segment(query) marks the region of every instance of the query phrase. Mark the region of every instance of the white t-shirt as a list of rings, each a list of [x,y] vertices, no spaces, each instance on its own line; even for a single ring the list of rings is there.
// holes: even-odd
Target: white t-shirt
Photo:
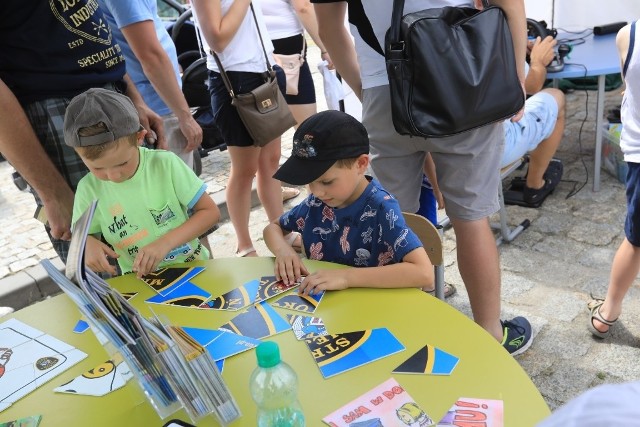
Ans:
[[[386,33],[390,26],[393,4],[393,0],[349,0],[349,21],[351,33],[354,38],[355,46],[359,64],[363,89],[384,85],[388,85],[388,80],[384,56],[384,42]],[[472,1],[468,0],[405,0],[404,13],[405,14],[429,8],[436,8],[448,6],[472,6]],[[312,0],[312,3],[329,3],[343,0]]]
[[[620,143],[625,162],[640,163],[640,103],[640,62],[640,50],[634,49],[640,42],[640,26],[638,21],[635,26],[635,34],[630,35],[636,40],[630,40],[626,61],[626,71],[624,77],[626,87],[621,106],[621,113],[622,129]]]
[[[303,33],[304,29],[292,5],[290,0],[261,0],[261,7],[264,18],[265,24],[269,32],[271,40],[281,39],[298,35]]]
[[[251,9],[250,7],[235,35],[231,41],[222,52],[217,53],[225,71],[237,71],[261,73],[267,70],[266,62],[260,40]],[[264,19],[262,15],[260,0],[253,0],[254,9],[266,51],[271,65],[275,64],[272,54],[274,49],[269,34],[264,23]],[[202,37],[203,48],[207,54],[207,69],[214,71],[219,72],[216,62],[210,52],[211,50],[204,37]],[[223,15],[227,13],[234,0],[220,0]],[[194,17],[196,22],[199,21],[194,9]]]

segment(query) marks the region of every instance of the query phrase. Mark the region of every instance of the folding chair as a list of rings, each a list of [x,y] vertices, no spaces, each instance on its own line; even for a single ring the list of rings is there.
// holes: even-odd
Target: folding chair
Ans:
[[[442,236],[442,227],[435,227],[432,223],[422,216],[412,213],[403,212],[406,224],[418,237],[422,243],[428,255],[431,262],[434,266],[435,280],[435,294],[438,299],[444,300],[444,266]]]
[[[530,224],[530,220],[528,219],[523,220],[520,224],[512,228],[508,224],[508,217],[505,205],[502,181],[514,171],[522,166],[526,158],[522,157],[515,161],[500,170],[500,180],[498,192],[500,209],[499,210],[499,223],[492,223],[491,227],[499,231],[499,234],[496,238],[496,244],[500,246],[504,241],[509,242],[513,241],[519,234],[528,228]]]

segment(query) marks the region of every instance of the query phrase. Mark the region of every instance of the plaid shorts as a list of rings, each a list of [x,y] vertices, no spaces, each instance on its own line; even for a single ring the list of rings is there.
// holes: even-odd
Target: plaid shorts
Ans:
[[[57,169],[74,192],[81,178],[88,173],[88,169],[73,149],[64,143],[63,129],[64,115],[71,98],[52,98],[33,102],[23,107],[36,135],[47,155]],[[70,242],[53,238],[50,233],[49,226],[44,226],[55,250],[65,264]],[[41,199],[34,190],[30,187],[39,208],[43,206]]]

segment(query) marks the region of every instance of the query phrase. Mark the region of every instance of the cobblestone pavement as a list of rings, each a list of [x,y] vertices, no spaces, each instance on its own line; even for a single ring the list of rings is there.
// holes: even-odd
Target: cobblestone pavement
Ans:
[[[577,91],[567,94],[567,124],[562,145],[557,156],[564,162],[564,179],[539,209],[528,209],[515,206],[508,206],[509,222],[516,225],[528,217],[532,225],[514,241],[500,246],[502,273],[503,318],[522,314],[530,319],[534,327],[535,343],[518,360],[537,386],[552,409],[590,387],[603,383],[612,383],[640,379],[640,294],[639,282],[634,283],[625,302],[622,315],[610,338],[603,342],[593,339],[586,326],[588,320],[586,305],[590,294],[604,296],[612,258],[623,237],[623,224],[625,213],[624,186],[604,171],[601,176],[601,190],[595,194],[592,190],[596,92]],[[11,167],[4,162],[0,166],[0,267],[0,278],[9,276],[38,263],[41,259],[56,257],[41,226],[32,218],[33,204],[30,194],[18,191],[11,181]],[[468,298],[456,264],[456,248],[452,229],[445,232],[445,280],[456,285],[459,293],[448,301],[455,308],[470,316]],[[203,177],[212,193],[223,192],[228,175],[229,162],[228,153],[215,151],[203,160]],[[233,229],[227,220],[210,238],[214,257],[232,257],[236,246]],[[262,230],[267,222],[263,209],[257,207],[251,213],[250,226],[256,249],[260,255],[270,255],[262,239]],[[319,108],[324,109],[321,78],[315,69],[319,51],[312,45],[309,57],[319,91]],[[620,89],[606,93],[605,111],[620,104]],[[283,136],[282,153],[290,153],[292,131]],[[567,199],[569,193],[585,184],[579,192]],[[304,192],[290,204],[304,197]]]

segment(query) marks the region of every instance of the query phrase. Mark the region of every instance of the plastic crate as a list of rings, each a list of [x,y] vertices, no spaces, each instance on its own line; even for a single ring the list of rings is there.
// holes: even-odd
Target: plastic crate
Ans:
[[[620,136],[621,124],[606,124],[602,130],[602,135],[601,168],[617,179],[621,183],[625,184],[628,167],[627,164],[624,160],[620,145]]]

